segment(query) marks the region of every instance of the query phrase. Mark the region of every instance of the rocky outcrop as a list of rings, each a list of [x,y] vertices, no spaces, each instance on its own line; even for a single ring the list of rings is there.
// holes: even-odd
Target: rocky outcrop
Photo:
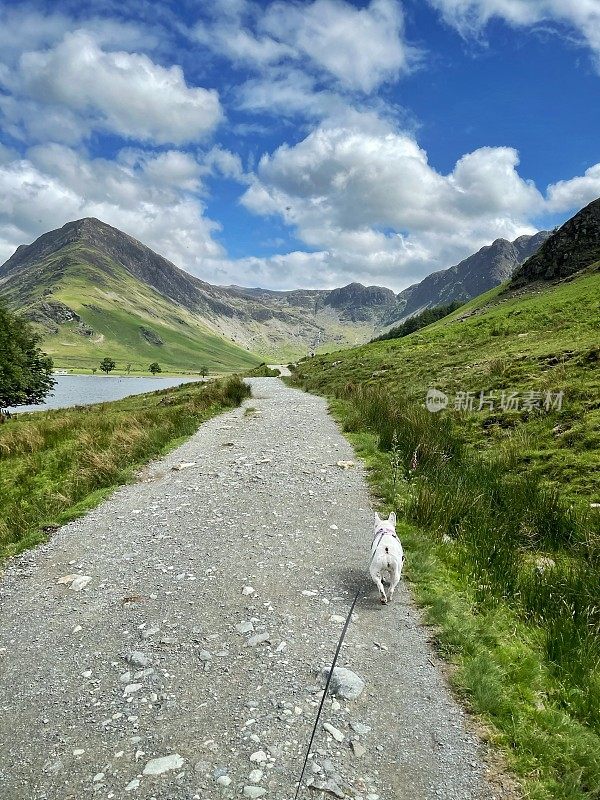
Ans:
[[[147,328],[143,326],[140,326],[139,330],[142,337],[149,343],[156,346],[160,346],[164,345],[164,341],[156,332],[151,329]]]
[[[518,288],[538,280],[548,281],[567,277],[600,261],[600,199],[597,199],[583,209],[550,236],[540,249],[515,271],[510,284],[511,288]]]
[[[42,301],[31,306],[24,311],[21,315],[31,322],[41,326],[49,333],[54,333],[58,331],[58,326],[62,324],[75,322],[80,323],[80,316],[74,311],[62,302],[56,301]]]

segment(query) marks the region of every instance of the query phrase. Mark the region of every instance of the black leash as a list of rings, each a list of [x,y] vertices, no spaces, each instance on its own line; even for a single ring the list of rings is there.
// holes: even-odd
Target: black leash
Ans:
[[[322,710],[340,651],[357,601],[361,592],[360,588],[356,594],[350,608],[342,631],[340,636],[326,683],[313,728],[296,791],[294,800],[297,800],[302,784],[303,779]],[[369,568],[376,553],[385,531],[382,531],[369,563]]]

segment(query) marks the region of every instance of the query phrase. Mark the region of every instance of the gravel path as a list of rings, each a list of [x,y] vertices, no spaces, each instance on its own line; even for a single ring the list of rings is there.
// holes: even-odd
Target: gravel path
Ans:
[[[315,672],[329,664],[351,599],[359,586],[366,587],[338,663],[362,677],[366,688],[356,700],[328,698],[316,739],[302,800],[349,796],[359,800],[489,800],[502,795],[486,782],[481,749],[450,696],[405,587],[398,592],[391,607],[381,607],[366,571],[372,526],[369,496],[360,466],[341,469],[335,463],[355,456],[327,413],[324,400],[286,387],[278,379],[254,379],[247,412],[240,408],[206,422],[190,441],[143,472],[139,483],[124,487],[84,518],[62,528],[50,543],[12,561],[0,582],[0,796],[5,800],[78,800],[83,797],[182,800],[242,797],[291,800],[323,685]]]

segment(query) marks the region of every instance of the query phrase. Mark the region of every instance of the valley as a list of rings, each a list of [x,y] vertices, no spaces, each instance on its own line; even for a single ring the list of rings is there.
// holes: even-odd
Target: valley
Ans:
[[[0,298],[33,322],[43,337],[44,348],[58,367],[89,372],[107,355],[115,360],[120,370],[147,371],[148,364],[157,361],[165,372],[197,372],[204,366],[214,374],[244,369],[262,361],[290,362],[311,352],[326,352],[365,343],[417,311],[437,305],[443,299],[464,301],[506,279],[529,252],[535,251],[546,237],[545,232],[510,243],[502,239],[457,266],[431,276],[397,295],[389,289],[353,283],[337,289],[276,291],[229,286],[213,286],[185,272],[128,235],[97,220],[88,218],[70,223],[44,235],[30,245],[20,247],[0,269]]]

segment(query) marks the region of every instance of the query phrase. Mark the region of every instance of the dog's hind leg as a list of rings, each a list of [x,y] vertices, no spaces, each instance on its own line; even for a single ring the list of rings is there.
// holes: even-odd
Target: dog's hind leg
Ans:
[[[381,573],[375,573],[371,573],[373,579],[377,586],[380,594],[380,600],[382,604],[387,604],[388,601],[386,595],[384,585],[383,585]]]
[[[401,573],[401,567],[398,566],[398,564],[394,564],[390,570],[390,582],[389,599],[391,602],[395,589],[399,582]]]

